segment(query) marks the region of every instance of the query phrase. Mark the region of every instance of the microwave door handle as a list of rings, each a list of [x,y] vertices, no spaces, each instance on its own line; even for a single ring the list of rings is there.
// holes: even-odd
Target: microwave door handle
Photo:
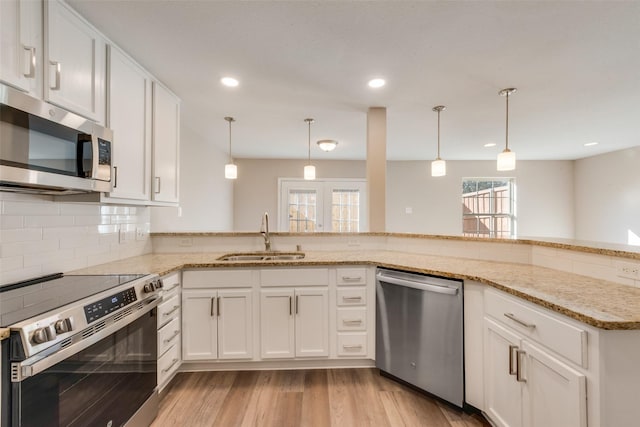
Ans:
[[[98,179],[100,154],[98,138],[96,134],[91,134],[92,154],[92,165],[91,178],[95,180]]]

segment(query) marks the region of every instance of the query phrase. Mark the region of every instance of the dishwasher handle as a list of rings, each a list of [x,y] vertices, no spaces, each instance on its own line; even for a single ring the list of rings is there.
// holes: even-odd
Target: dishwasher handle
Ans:
[[[459,291],[459,288],[450,287],[433,284],[424,283],[407,279],[403,279],[385,275],[380,272],[375,276],[379,281],[396,285],[408,287],[424,291],[432,292],[450,295],[457,295]]]

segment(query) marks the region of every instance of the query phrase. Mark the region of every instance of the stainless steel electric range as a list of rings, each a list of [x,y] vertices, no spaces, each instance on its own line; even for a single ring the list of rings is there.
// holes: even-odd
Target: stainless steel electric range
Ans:
[[[0,325],[6,333],[1,343],[1,402],[0,423],[1,427],[30,426],[94,426],[149,425],[157,413],[157,308],[162,281],[155,275],[67,275],[58,274],[0,287]]]

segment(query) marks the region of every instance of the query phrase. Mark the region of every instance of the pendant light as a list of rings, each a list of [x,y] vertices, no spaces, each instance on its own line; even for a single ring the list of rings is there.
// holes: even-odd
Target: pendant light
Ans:
[[[441,105],[433,107],[433,111],[437,112],[438,117],[438,121],[437,128],[438,126],[437,141],[437,157],[431,164],[431,176],[434,177],[446,176],[446,162],[440,158],[440,112],[447,108],[444,106]]]
[[[310,134],[311,125],[314,121],[314,118],[306,118],[304,121],[308,123],[308,164],[304,168],[304,180],[315,180],[316,176],[315,166],[312,165],[310,159],[310,139],[311,141]]]
[[[510,150],[508,145],[509,141],[508,137],[509,135],[509,96],[516,92],[517,88],[507,88],[500,91],[498,95],[506,97],[506,140],[505,149],[498,155],[497,160],[497,171],[508,171],[515,170],[516,164],[516,157],[515,153]]]
[[[228,122],[229,126],[229,163],[225,165],[225,178],[228,179],[233,179],[231,180],[237,179],[237,166],[233,162],[231,147],[232,147],[231,142],[231,124],[236,120],[232,117],[223,117]]]
[[[322,151],[328,152],[332,151],[337,147],[338,141],[332,140],[320,140],[316,142],[318,143],[317,144]]]

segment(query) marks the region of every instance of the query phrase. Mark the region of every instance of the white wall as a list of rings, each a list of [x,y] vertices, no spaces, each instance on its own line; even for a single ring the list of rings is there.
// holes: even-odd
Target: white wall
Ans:
[[[40,196],[22,195],[0,192],[0,285],[58,272],[64,272],[151,252],[151,241],[148,235],[150,217],[149,208],[83,203],[54,202],[51,196]],[[143,231],[142,239],[136,240],[136,229]],[[138,271],[122,271],[122,273],[142,273]],[[121,232],[124,238],[120,239]]]
[[[508,173],[495,171],[495,161],[447,161],[447,173],[445,177],[434,178],[430,176],[430,163],[426,161],[390,161],[387,165],[387,232],[410,232],[430,234],[458,235],[462,234],[462,215],[461,198],[462,178],[467,177],[516,177],[517,217],[518,236],[555,237],[574,238],[573,161],[519,161],[516,170]],[[414,211],[410,214],[404,212],[408,206]]]
[[[233,182],[224,178],[224,165],[229,161],[226,153],[214,147],[210,140],[201,138],[183,126],[181,130],[180,197],[180,208],[160,207],[151,208],[151,217],[152,231],[157,232],[180,231],[230,231],[233,226]]]
[[[277,160],[255,159],[237,159],[238,171],[238,178],[234,185],[234,231],[259,231],[262,215],[266,210],[272,219],[272,229],[276,229],[277,214],[278,178],[302,178],[303,170],[306,160]],[[364,161],[349,161],[313,160],[318,178],[366,178],[366,166]]]
[[[600,241],[625,244],[634,244],[629,239],[629,232],[640,237],[640,146],[604,154],[575,161],[576,209],[576,238],[581,240],[594,241]]]

